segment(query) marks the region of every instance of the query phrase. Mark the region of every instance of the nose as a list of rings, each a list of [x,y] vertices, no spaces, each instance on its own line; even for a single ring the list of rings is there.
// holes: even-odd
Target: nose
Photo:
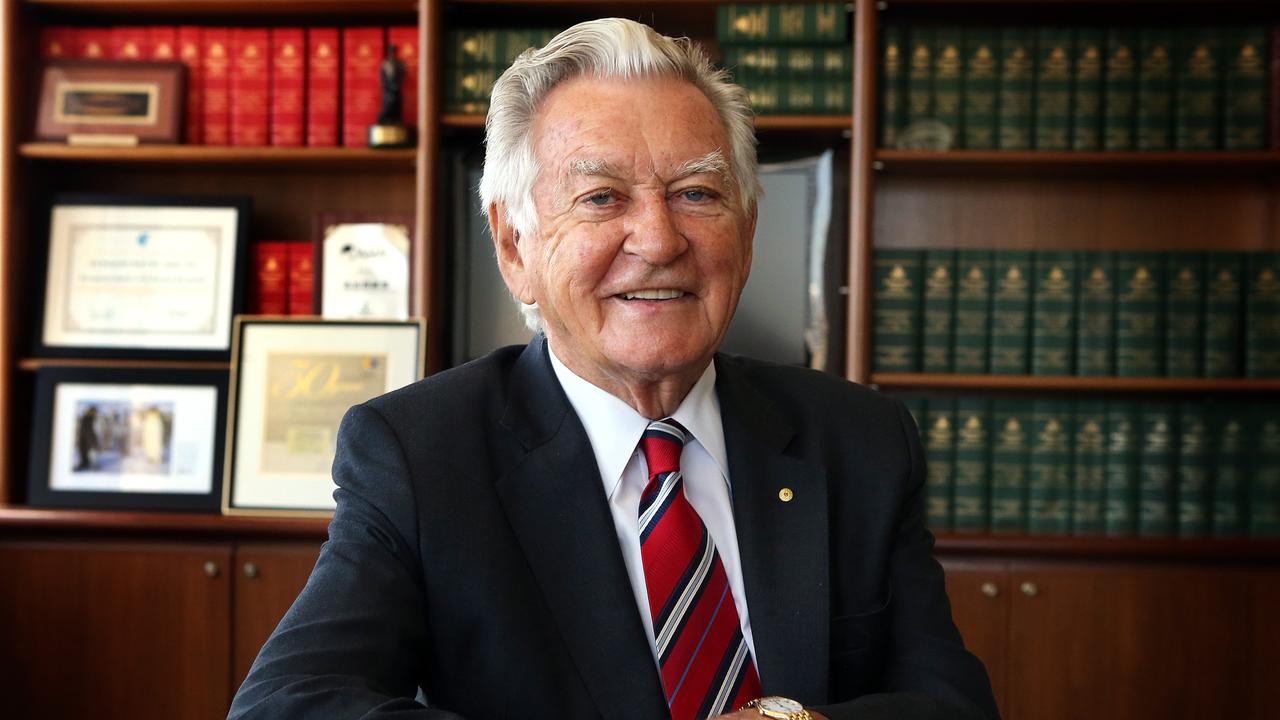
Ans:
[[[688,246],[688,241],[677,226],[675,214],[664,197],[653,197],[637,203],[627,228],[627,235],[622,251],[637,257],[654,266],[667,265],[684,253]]]

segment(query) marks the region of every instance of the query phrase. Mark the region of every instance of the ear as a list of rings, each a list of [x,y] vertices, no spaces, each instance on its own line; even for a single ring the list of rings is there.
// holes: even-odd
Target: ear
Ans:
[[[492,202],[488,209],[489,226],[495,245],[495,254],[500,272],[511,294],[520,301],[526,304],[531,304],[535,302],[530,289],[530,284],[527,272],[521,253],[519,234],[509,221],[505,206]]]

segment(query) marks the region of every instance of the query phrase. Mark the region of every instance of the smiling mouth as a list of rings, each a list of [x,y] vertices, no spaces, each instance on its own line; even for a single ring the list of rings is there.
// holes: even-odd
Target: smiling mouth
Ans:
[[[622,293],[618,296],[625,300],[669,300],[681,298],[685,293],[683,291],[675,289],[649,289]]]

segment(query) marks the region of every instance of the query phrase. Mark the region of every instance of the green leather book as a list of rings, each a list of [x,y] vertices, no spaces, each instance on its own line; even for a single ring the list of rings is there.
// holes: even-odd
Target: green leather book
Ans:
[[[1238,403],[1222,403],[1212,407],[1209,414],[1211,443],[1212,533],[1215,537],[1240,537],[1246,534],[1246,494],[1248,487],[1249,459],[1247,453],[1249,411],[1246,405]]]
[[[926,400],[924,439],[927,471],[925,493],[927,527],[936,532],[949,532],[952,528],[952,489],[954,481],[955,427],[955,399],[932,397]]]
[[[778,81],[781,98],[780,112],[798,114],[813,114],[818,110],[820,94],[818,84],[812,80],[801,80],[792,78]]]
[[[952,357],[951,352],[954,339],[956,254],[954,250],[927,250],[925,256],[924,281],[925,285],[923,309],[924,327],[922,345],[922,370],[929,373],[948,373],[952,371]]]
[[[1238,253],[1214,252],[1207,254],[1206,290],[1203,351],[1204,373],[1206,377],[1241,377],[1242,330],[1245,266],[1245,255]]]
[[[1029,346],[1030,296],[1032,272],[1032,253],[1024,251],[1001,251],[994,254],[994,264],[991,323],[990,370],[992,374],[1027,374],[1029,369]]]
[[[1033,32],[1030,28],[1007,27],[1000,30],[1000,49],[998,111],[998,148],[1004,150],[1029,150],[1032,146],[1034,76],[1033,72],[1035,44]]]
[[[1162,353],[1163,347],[1163,286],[1165,258],[1161,253],[1137,252],[1117,253],[1117,266],[1116,375],[1126,377],[1159,376],[1163,373]]]
[[[835,79],[843,79],[852,83],[852,45],[843,46],[815,46],[817,57],[817,65],[814,71],[824,77]]]
[[[1076,254],[1071,252],[1039,252],[1034,255],[1033,308],[1031,351],[1031,370],[1034,375],[1072,375],[1073,371],[1076,307]]]
[[[462,28],[447,32],[446,40],[448,64],[453,70],[468,67],[496,67],[499,63],[499,36],[502,31],[490,29]]]
[[[1106,151],[1132,151],[1136,146],[1135,139],[1138,55],[1137,32],[1131,28],[1114,27],[1107,30],[1106,50],[1104,68],[1103,145]]]
[[[846,78],[821,80],[817,82],[818,95],[817,106],[817,112],[827,114],[847,114],[852,112],[852,81]]]
[[[448,75],[449,85],[447,89],[449,101],[459,103],[488,102],[493,84],[503,69],[495,66],[484,67],[455,68]]]
[[[1098,400],[1083,400],[1077,402],[1075,408],[1075,432],[1073,449],[1071,530],[1074,535],[1102,535],[1105,531],[1104,508],[1106,496],[1107,437],[1107,408],[1105,402]]]
[[[743,87],[747,91],[753,110],[758,114],[775,114],[783,112],[783,104],[784,100],[782,91],[784,83],[777,81],[756,81]]]
[[[874,367],[876,371],[899,372],[917,372],[920,368],[920,337],[919,333],[923,295],[922,269],[924,253],[912,250],[884,251],[877,251],[875,258],[876,282],[874,297]]]
[[[913,26],[908,29],[906,34],[908,42],[908,57],[906,69],[906,113],[905,123],[908,128],[914,123],[934,118],[935,102],[933,75],[934,71],[935,28],[926,26]]]
[[[953,509],[953,529],[958,532],[984,532],[989,528],[990,430],[990,399],[965,397],[956,400],[956,426],[954,468]]]
[[[1138,526],[1139,534],[1145,536],[1168,536],[1173,534],[1176,526],[1175,509],[1176,490],[1175,475],[1177,440],[1177,408],[1173,403],[1149,402],[1143,405],[1141,413],[1139,462]]]
[[[1173,98],[1174,92],[1173,71],[1174,33],[1170,28],[1147,27],[1139,30],[1139,54],[1137,86],[1135,139],[1137,150],[1169,150],[1173,148]]]
[[[1072,439],[1073,430],[1072,409],[1070,401],[1038,399],[1033,402],[1028,480],[1028,531],[1033,534],[1067,534],[1070,530]]]
[[[954,372],[965,374],[983,374],[988,372],[992,277],[992,252],[983,250],[960,250],[957,255],[954,346],[953,350]]]
[[[1263,378],[1280,376],[1280,252],[1256,252],[1248,254],[1245,303],[1245,373],[1247,377]]]
[[[1223,95],[1223,126],[1224,148],[1228,150],[1258,150],[1267,148],[1268,120],[1268,28],[1263,25],[1229,29],[1225,36],[1225,77]]]
[[[934,35],[933,62],[933,118],[951,130],[953,139],[953,147],[957,147],[962,138],[962,110],[961,101],[963,93],[963,37],[960,29],[955,27],[942,27],[937,29]]]
[[[777,41],[779,34],[776,27],[777,11],[766,4],[748,3],[729,3],[717,6],[717,37],[721,45],[740,44],[759,44]]]
[[[899,134],[905,123],[906,114],[905,109],[906,75],[903,61],[905,50],[905,31],[902,26],[890,24],[883,28],[881,40],[881,57],[879,83],[880,106],[879,111],[879,127],[880,147],[893,148],[897,146]]]
[[[1203,253],[1180,252],[1168,254],[1166,262],[1165,320],[1165,375],[1171,377],[1198,377],[1202,375],[1202,355],[1204,331],[1204,281],[1205,257]]]
[[[1107,407],[1107,435],[1104,519],[1106,534],[1112,536],[1128,536],[1136,534],[1138,527],[1138,500],[1140,409],[1139,403],[1130,401],[1111,401]]]
[[[777,46],[738,45],[724,48],[723,66],[731,71],[735,82],[739,84],[745,84],[763,80],[777,79],[783,75],[782,65],[785,48]]]
[[[1222,37],[1220,28],[1211,26],[1197,25],[1179,29],[1176,38],[1175,147],[1179,150],[1217,150],[1220,146],[1220,128],[1222,65]]]
[[[1110,376],[1114,374],[1115,308],[1115,254],[1108,252],[1081,252],[1079,272],[1076,353],[1076,374],[1083,376]]]
[[[1081,27],[1076,29],[1075,42],[1072,62],[1073,72],[1073,92],[1071,149],[1078,151],[1098,151],[1102,149],[1103,91],[1103,65],[1105,49],[1105,32],[1099,27]]]
[[[999,70],[1000,32],[987,26],[964,29],[964,88],[962,103],[963,148],[974,150],[990,150],[996,148],[997,108],[997,99],[999,88]]]
[[[1182,537],[1204,537],[1210,534],[1211,523],[1210,488],[1208,479],[1210,458],[1209,453],[1209,433],[1205,410],[1200,402],[1182,402],[1178,411],[1178,458],[1176,470],[1177,496],[1177,534]]]
[[[849,40],[849,26],[844,3],[829,3],[781,3],[768,5],[771,14],[775,19],[776,41],[791,44],[814,43],[839,43]]]
[[[1036,45],[1034,115],[1034,146],[1036,150],[1063,151],[1071,148],[1072,88],[1072,56],[1074,52],[1073,32],[1071,27],[1044,27],[1036,30],[1037,40]]]
[[[1280,537],[1280,407],[1273,402],[1255,407],[1253,421],[1254,432],[1253,453],[1254,462],[1251,474],[1249,493],[1249,536],[1254,537]]]
[[[1025,533],[1028,526],[1027,508],[1028,470],[1031,446],[1032,402],[1020,399],[996,398],[993,402],[991,448],[991,528],[994,533]]]

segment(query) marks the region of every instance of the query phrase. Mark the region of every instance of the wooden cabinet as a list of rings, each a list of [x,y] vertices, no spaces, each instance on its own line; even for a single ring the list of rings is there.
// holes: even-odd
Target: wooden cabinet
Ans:
[[[1048,720],[1086,718],[1224,717],[1261,719],[1272,716],[1280,700],[1280,669],[1274,642],[1280,627],[1274,611],[1280,572],[1270,567],[1219,567],[1199,564],[949,558],[944,561],[955,620],[971,650],[987,664],[1003,717],[1019,720]]]
[[[235,575],[233,601],[234,622],[232,655],[233,661],[231,682],[233,691],[242,683],[259,650],[305,584],[317,559],[318,546],[313,544],[287,544],[245,543],[237,546],[234,562]]]

